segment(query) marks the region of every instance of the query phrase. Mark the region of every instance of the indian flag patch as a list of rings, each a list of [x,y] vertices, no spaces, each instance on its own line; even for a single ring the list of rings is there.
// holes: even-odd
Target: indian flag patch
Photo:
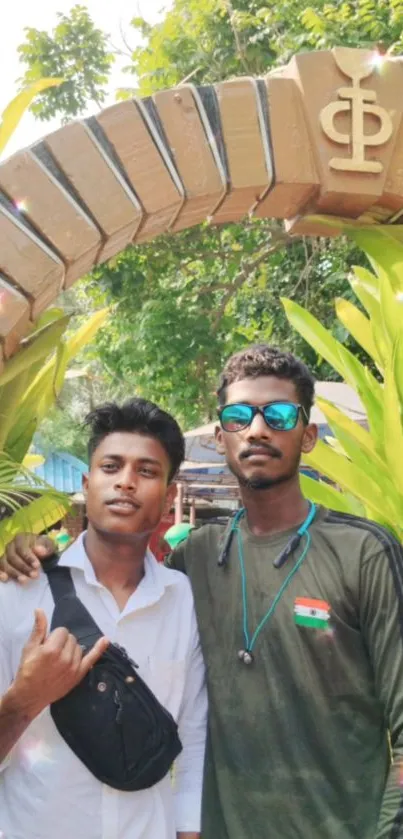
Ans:
[[[330,616],[330,606],[326,601],[305,597],[296,597],[294,605],[294,620],[296,624],[312,628],[323,629],[327,629]]]

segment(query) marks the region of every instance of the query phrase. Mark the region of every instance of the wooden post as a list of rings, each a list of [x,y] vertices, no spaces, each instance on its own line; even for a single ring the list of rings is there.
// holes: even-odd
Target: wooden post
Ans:
[[[189,521],[190,525],[195,526],[196,522],[196,506],[195,499],[193,498],[190,503],[189,517]]]
[[[175,500],[175,524],[179,524],[182,523],[183,517],[183,506],[184,488],[182,483],[177,483],[177,494]]]

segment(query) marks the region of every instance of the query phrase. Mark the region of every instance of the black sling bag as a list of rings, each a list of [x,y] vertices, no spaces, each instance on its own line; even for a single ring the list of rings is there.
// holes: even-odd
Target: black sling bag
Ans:
[[[134,791],[151,787],[163,778],[182,749],[176,723],[135,670],[135,666],[124,649],[116,644],[111,644],[84,679],[67,695],[50,706],[51,715],[60,734],[72,750],[98,780],[110,786],[123,791]],[[43,566],[48,578],[55,605],[50,628],[65,627],[74,635],[86,653],[103,634],[76,594],[69,567],[58,567],[58,555],[44,562]]]

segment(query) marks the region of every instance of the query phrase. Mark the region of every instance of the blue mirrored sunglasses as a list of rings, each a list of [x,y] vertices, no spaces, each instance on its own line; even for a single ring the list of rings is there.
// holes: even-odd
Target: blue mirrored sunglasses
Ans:
[[[308,417],[302,405],[285,401],[273,401],[261,407],[255,406],[245,403],[237,403],[226,405],[218,410],[219,421],[223,430],[229,432],[236,432],[244,429],[251,425],[255,416],[258,414],[262,415],[266,424],[272,429],[278,431],[286,431],[293,430],[296,426],[298,421],[300,410],[308,423]]]

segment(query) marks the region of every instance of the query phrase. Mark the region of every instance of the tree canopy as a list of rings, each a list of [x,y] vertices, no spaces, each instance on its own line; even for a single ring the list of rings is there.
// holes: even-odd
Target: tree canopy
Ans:
[[[80,115],[91,102],[101,107],[106,95],[105,87],[114,58],[109,48],[107,35],[95,27],[85,6],[75,5],[71,10],[69,15],[58,13],[58,23],[51,33],[33,28],[25,28],[26,41],[18,49],[21,62],[27,66],[21,81],[23,87],[44,78],[63,78],[63,84],[37,97],[30,108],[38,119],[45,121],[58,116],[64,121]]]

